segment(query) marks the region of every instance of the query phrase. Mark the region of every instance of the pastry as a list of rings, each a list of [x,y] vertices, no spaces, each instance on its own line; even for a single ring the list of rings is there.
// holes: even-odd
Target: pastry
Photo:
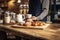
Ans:
[[[18,25],[23,26],[24,26],[25,22],[25,21],[18,23]]]
[[[31,26],[32,23],[31,22],[27,22],[23,25],[27,26]]]
[[[26,19],[27,22],[31,22],[34,21],[30,18]]]
[[[32,26],[41,26],[45,25],[45,23],[40,21],[34,21],[33,23],[32,21]]]

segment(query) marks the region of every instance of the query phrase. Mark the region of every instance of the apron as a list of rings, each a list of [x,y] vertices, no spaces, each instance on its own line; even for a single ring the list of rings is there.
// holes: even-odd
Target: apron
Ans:
[[[29,0],[29,14],[33,14],[32,15],[37,17],[38,16],[39,16],[42,11],[42,5],[40,1],[41,0]]]

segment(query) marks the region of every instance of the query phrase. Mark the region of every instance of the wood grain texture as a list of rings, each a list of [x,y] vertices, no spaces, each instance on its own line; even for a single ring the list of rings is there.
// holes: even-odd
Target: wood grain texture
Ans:
[[[60,24],[52,24],[48,26],[48,28],[43,29],[45,30],[35,29],[30,29],[18,28],[12,28],[11,25],[6,25],[0,24],[0,30],[3,29],[1,30],[13,32],[15,34],[17,34],[17,36],[21,36],[21,35],[25,36],[25,34],[28,35],[39,38],[40,37],[45,38],[51,40],[60,40]],[[28,37],[27,35],[26,37]]]

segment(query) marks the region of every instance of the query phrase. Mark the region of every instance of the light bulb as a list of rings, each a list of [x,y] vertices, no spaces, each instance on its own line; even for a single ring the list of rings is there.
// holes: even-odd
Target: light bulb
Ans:
[[[21,3],[21,0],[18,0],[17,3]]]

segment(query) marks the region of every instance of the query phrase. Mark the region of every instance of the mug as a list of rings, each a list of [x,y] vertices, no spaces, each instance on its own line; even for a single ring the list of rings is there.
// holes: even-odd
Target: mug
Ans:
[[[26,13],[25,18],[31,18],[32,16],[32,14],[27,14]]]
[[[6,17],[5,18],[5,23],[10,23],[11,19],[11,18],[12,17],[8,16]]]
[[[23,22],[23,19],[22,14],[18,14],[17,16],[17,20],[18,24],[19,22]]]

